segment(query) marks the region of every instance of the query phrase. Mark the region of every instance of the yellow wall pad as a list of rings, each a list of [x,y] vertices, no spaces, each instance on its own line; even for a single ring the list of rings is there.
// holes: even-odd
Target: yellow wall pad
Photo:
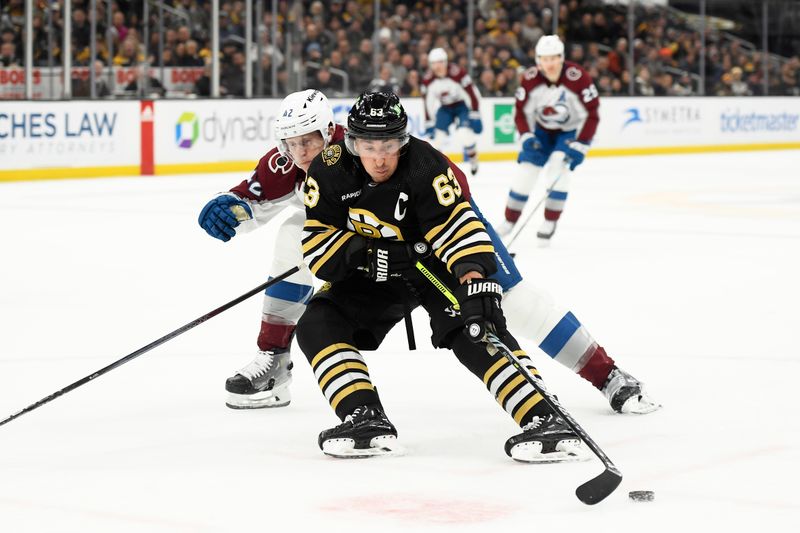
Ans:
[[[123,176],[140,176],[140,165],[131,165],[129,166],[80,167],[68,168],[47,168],[12,170],[0,170],[0,182],[44,180],[86,178],[103,178]]]

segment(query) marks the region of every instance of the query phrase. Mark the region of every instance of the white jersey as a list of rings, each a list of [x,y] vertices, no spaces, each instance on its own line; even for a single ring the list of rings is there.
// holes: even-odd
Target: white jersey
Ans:
[[[421,89],[425,99],[425,110],[426,122],[434,119],[438,110],[441,106],[449,106],[464,102],[470,111],[478,111],[480,103],[480,94],[467,73],[457,65],[449,64],[446,76],[439,78],[429,71],[422,80]]]
[[[522,83],[516,92],[515,122],[520,135],[533,131],[536,125],[551,131],[565,131],[578,130],[577,140],[587,143],[593,138],[599,119],[598,113],[599,101],[597,90],[588,73],[578,65],[570,62],[565,62],[561,75],[556,83],[550,83],[538,69],[530,68],[524,73]]]

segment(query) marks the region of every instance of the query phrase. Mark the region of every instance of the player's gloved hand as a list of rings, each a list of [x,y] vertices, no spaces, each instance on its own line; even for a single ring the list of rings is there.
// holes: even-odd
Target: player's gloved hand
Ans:
[[[417,261],[426,257],[430,254],[430,245],[425,242],[412,243],[382,239],[368,239],[367,250],[367,273],[369,278],[378,282],[386,281],[392,278],[402,277],[406,271],[413,268]]]
[[[470,127],[474,132],[476,134],[481,134],[483,130],[483,126],[480,113],[479,111],[470,111],[469,116]]]
[[[521,137],[522,144],[521,151],[518,158],[518,162],[528,162],[540,167],[545,164],[549,155],[543,150],[543,146],[539,138],[532,133],[528,132]]]
[[[200,214],[198,220],[201,227],[210,235],[225,242],[229,241],[235,234],[235,228],[244,220],[252,218],[252,212],[248,204],[233,194],[224,194],[214,198],[205,205]]]
[[[500,303],[502,299],[502,289],[499,283],[491,279],[470,279],[455,289],[454,294],[459,303],[461,316],[464,322],[467,335],[473,342],[481,342],[487,330],[502,335],[506,330],[506,321]]]
[[[569,160],[569,166],[570,170],[573,170],[584,161],[585,156],[589,149],[589,145],[578,141],[571,141],[567,146],[566,155]]]

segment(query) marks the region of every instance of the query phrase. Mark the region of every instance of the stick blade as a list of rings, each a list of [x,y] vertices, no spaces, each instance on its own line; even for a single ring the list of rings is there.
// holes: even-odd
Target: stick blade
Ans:
[[[601,474],[579,486],[576,490],[576,495],[579,500],[585,504],[589,505],[593,505],[602,501],[614,491],[618,487],[622,480],[622,474],[615,468],[604,470]]]

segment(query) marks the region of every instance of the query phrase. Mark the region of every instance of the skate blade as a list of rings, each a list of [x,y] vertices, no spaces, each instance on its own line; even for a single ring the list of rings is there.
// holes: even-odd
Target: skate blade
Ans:
[[[656,411],[662,408],[662,405],[652,400],[645,395],[640,395],[638,396],[633,396],[624,402],[620,410],[621,414],[648,414]]]
[[[355,448],[355,443],[353,439],[331,439],[324,442],[322,448],[323,453],[332,457],[347,459],[354,459],[384,456],[399,456],[404,454],[404,449],[398,445],[396,437],[392,435],[377,436],[371,440],[369,448]]]
[[[229,392],[226,401],[226,406],[232,409],[255,409],[283,407],[289,405],[291,398],[288,389],[278,390],[274,390],[248,395],[238,394]]]
[[[554,452],[542,453],[542,443],[537,441],[522,443],[518,444],[511,449],[511,458],[519,462],[542,464],[552,463],[579,462],[592,458],[579,439],[572,439],[559,441]]]

